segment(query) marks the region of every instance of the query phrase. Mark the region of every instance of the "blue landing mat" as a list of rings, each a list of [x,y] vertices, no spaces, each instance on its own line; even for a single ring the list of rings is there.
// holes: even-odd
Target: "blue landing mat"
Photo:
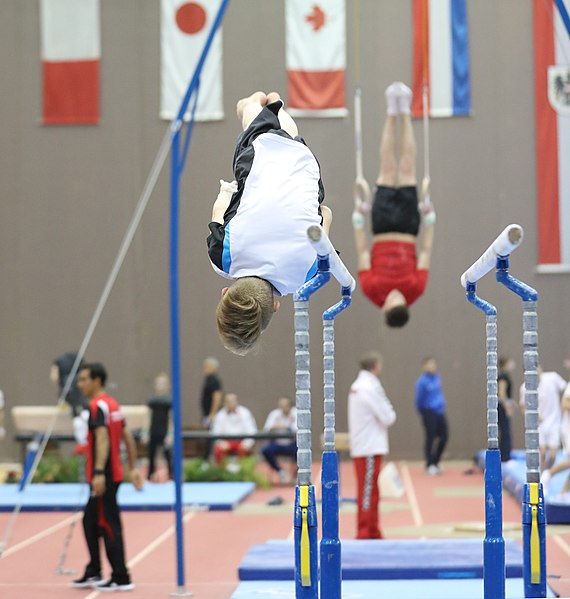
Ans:
[[[502,469],[503,485],[505,489],[515,497],[518,501],[522,503],[524,487],[526,480],[526,473],[525,454],[524,450],[513,450],[511,453],[511,460],[503,464]],[[566,471],[553,476],[551,480],[545,498],[545,511],[547,522],[551,524],[570,524],[570,503],[562,503],[553,499],[559,494],[566,479],[570,473]],[[475,456],[475,460],[478,466],[483,470],[485,469],[485,451],[481,450]],[[563,452],[559,452],[556,462],[565,458]]]
[[[483,580],[468,579],[466,580],[400,580],[370,581],[342,581],[342,599],[378,599],[382,598],[415,599],[483,599]],[[242,582],[232,595],[231,599],[295,599],[294,585],[293,581],[258,581],[256,582]],[[522,599],[524,595],[524,584],[522,578],[511,578],[506,580],[506,599]],[[548,588],[547,597],[557,596]]]
[[[254,490],[255,484],[251,482],[217,482],[213,483],[183,483],[183,506],[207,510],[232,510]],[[74,483],[54,483],[52,484],[30,484],[23,497],[22,511],[73,511],[86,502],[88,497],[87,486]],[[175,498],[174,482],[165,483],[145,483],[143,490],[138,493],[130,483],[121,484],[118,495],[118,503],[123,511],[167,511],[173,509]],[[0,484],[0,511],[12,511],[21,498],[17,484]]]
[[[434,540],[352,540],[342,541],[342,580],[441,579],[474,579],[483,577],[483,542],[478,539],[440,539]],[[266,580],[294,580],[294,555],[293,542],[280,540],[252,546],[240,564],[238,571],[239,579],[243,581]],[[522,577],[523,557],[521,547],[512,539],[505,539],[506,574],[508,578]]]

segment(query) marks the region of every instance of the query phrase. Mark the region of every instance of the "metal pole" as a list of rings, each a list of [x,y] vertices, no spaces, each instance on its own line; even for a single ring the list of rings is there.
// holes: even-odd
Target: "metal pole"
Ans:
[[[509,274],[509,257],[498,256],[496,267],[496,280],[523,300],[523,342],[524,352],[523,356],[525,388],[525,418],[526,482],[524,488],[522,511],[523,537],[523,557],[525,597],[547,597],[546,576],[546,521],[543,490],[540,480],[540,460],[538,426],[539,422],[538,407],[538,367],[537,292],[531,287]]]
[[[338,457],[335,447],[335,407],[334,318],[351,304],[351,287],[344,287],[342,291],[342,300],[324,312],[323,317],[323,371],[324,393],[324,451],[322,455],[321,483],[322,487],[322,538],[320,546],[320,561],[321,565],[320,580],[321,598],[326,599],[341,599],[342,589],[341,550],[341,543],[339,537],[339,491],[340,481],[338,461]]]
[[[318,522],[314,487],[312,483],[312,445],[311,420],[310,359],[309,317],[309,297],[330,280],[329,258],[318,256],[318,270],[316,275],[294,294],[295,326],[296,396],[297,418],[297,461],[298,471],[295,498],[294,526],[295,534],[295,599],[318,599]]]
[[[495,306],[477,296],[475,283],[466,283],[466,296],[468,301],[486,314],[486,379],[487,401],[487,447],[485,457],[485,536],[483,548],[484,552],[484,599],[505,599],[505,550],[502,526],[502,481],[501,460],[498,439],[497,346],[497,312]]]
[[[295,535],[295,572],[296,598],[317,599],[318,595],[316,552],[317,536],[317,519],[314,487],[311,482],[312,456],[310,370],[310,352],[308,298],[294,301],[295,319],[296,400],[297,414],[297,451],[298,479],[296,488],[294,521]]]
[[[183,479],[182,472],[182,419],[181,396],[180,336],[179,323],[179,190],[183,164],[180,158],[180,134],[185,114],[191,98],[197,89],[201,73],[214,37],[222,22],[229,0],[222,0],[213,22],[197,65],[182,102],[175,120],[172,124],[171,187],[170,230],[170,309],[171,343],[172,401],[173,421],[173,466],[175,486],[175,513],[177,576],[177,589],[174,596],[191,595],[185,590],[182,488]]]
[[[179,145],[180,127],[174,134],[172,142],[171,177],[170,258],[170,303],[171,349],[172,397],[173,427],[173,468],[175,487],[175,519],[176,541],[177,587],[176,594],[186,595],[185,583],[184,544],[182,506],[182,430],[180,360],[179,305],[179,263],[178,259],[179,231],[178,221],[179,207],[179,192],[180,174],[178,169],[179,159]]]

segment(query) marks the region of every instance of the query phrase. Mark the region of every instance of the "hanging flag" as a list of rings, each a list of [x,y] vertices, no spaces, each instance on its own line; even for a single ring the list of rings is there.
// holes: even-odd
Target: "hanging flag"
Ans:
[[[100,0],[40,0],[41,55],[43,70],[43,124],[96,124],[99,120],[99,78],[101,50],[100,37]]]
[[[429,115],[433,117],[445,117],[469,115],[471,110],[470,86],[469,36],[466,0],[412,0],[413,26],[413,64],[412,83],[413,95],[412,114],[416,117],[423,117],[423,99],[424,85],[427,85]]]
[[[570,220],[570,126],[570,36],[565,27],[553,0],[533,2],[534,18],[535,116],[536,144],[538,243],[538,254],[539,270],[544,272],[551,271],[570,270],[570,236],[567,231]]]
[[[160,117],[170,120],[176,117],[182,101],[195,70],[221,2],[220,0],[201,0],[194,2],[188,2],[184,0],[161,0],[161,94]],[[222,120],[224,116],[222,90],[222,36],[220,28],[215,35],[203,68],[200,79],[198,103],[196,111],[196,121]]]
[[[286,0],[286,61],[288,80],[288,112],[297,116],[311,116],[334,117],[347,115],[345,92],[346,49],[346,15],[345,0],[318,0],[312,3],[305,0]]]

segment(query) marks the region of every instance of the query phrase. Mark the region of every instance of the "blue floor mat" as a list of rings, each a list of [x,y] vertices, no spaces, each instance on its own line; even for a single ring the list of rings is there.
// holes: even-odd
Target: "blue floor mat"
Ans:
[[[343,540],[341,554],[343,580],[434,579],[466,579],[483,577],[483,542],[478,539],[434,539],[430,540]],[[240,564],[238,571],[239,579],[243,581],[264,580],[294,580],[294,553],[293,542],[280,540],[252,546]],[[510,578],[517,578],[523,575],[523,560],[522,549],[518,543],[512,539],[505,539],[506,576]]]
[[[379,599],[383,598],[398,599],[483,599],[483,580],[467,579],[465,580],[394,580],[372,581],[342,581],[342,599]],[[231,596],[231,599],[295,599],[294,585],[293,581],[258,581],[256,582],[242,582]],[[522,599],[524,595],[524,584],[522,578],[511,578],[506,580],[506,599]],[[549,588],[546,596],[551,597],[556,596]]]
[[[19,492],[17,484],[8,484],[0,485],[0,511],[12,511],[17,503],[23,499],[22,511],[74,511],[86,503],[88,496],[88,486],[76,483],[31,484],[23,495]],[[211,510],[231,510],[247,497],[255,488],[255,484],[251,482],[217,482],[213,483],[183,483],[183,506]],[[175,489],[173,481],[165,483],[145,483],[142,491],[136,491],[131,483],[124,483],[119,487],[118,502],[123,511],[167,511],[173,509],[175,498]]]
[[[545,511],[547,522],[551,524],[570,524],[570,503],[560,502],[554,498],[560,493],[566,479],[570,474],[567,470],[556,475],[551,480],[545,495]],[[522,504],[524,486],[526,479],[526,471],[525,454],[524,450],[513,450],[511,453],[511,460],[502,464],[503,487]],[[475,456],[475,460],[478,466],[483,470],[485,469],[485,450],[480,450]],[[556,462],[565,459],[563,452],[559,452]]]

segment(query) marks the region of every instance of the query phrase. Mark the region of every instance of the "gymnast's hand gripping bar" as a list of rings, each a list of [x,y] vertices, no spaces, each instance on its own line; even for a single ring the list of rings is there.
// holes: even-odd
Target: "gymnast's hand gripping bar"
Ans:
[[[320,225],[312,225],[307,229],[307,234],[319,257],[328,257],[330,264],[330,272],[337,280],[343,288],[346,287],[350,288],[350,291],[354,291],[356,284],[354,279],[338,255],[326,233]]]
[[[507,226],[476,262],[461,275],[461,285],[466,288],[468,283],[475,283],[495,267],[497,258],[507,256],[515,249],[519,246],[523,239],[523,230],[521,226],[516,224],[512,224]]]

